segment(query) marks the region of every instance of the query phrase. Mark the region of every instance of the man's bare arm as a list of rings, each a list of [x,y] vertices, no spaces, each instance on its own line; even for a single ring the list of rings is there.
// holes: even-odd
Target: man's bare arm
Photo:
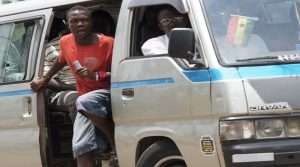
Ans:
[[[65,66],[65,64],[60,63],[58,60],[57,58],[54,64],[50,69],[42,78],[32,81],[31,86],[31,88],[35,91],[39,91],[43,89],[47,86],[48,83],[55,74]]]

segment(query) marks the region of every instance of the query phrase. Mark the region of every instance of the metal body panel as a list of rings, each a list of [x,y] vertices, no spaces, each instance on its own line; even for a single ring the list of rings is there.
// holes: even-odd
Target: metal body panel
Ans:
[[[248,112],[247,108],[247,104],[244,92],[242,81],[238,80],[236,81],[225,81],[212,83],[212,109],[214,113],[214,114],[218,114],[220,116],[235,115],[247,114]]]
[[[146,137],[153,136],[157,136],[166,137],[172,139],[180,151],[189,167],[196,167],[200,164],[204,164],[207,166],[219,167],[219,160],[216,149],[213,155],[207,155],[201,152],[201,137],[209,136],[213,138],[215,143],[218,136],[218,121],[214,118],[203,116],[202,119],[186,119],[163,121],[148,122],[144,123],[144,122],[128,124],[122,124],[122,126],[117,126],[116,130],[117,134],[116,138],[117,142],[118,154],[121,154],[122,156],[120,164],[125,167],[134,166],[135,164],[134,157],[137,145],[140,140]]]
[[[193,30],[194,30],[197,37],[201,44],[201,48],[203,53],[202,57],[203,56],[207,62],[207,67],[212,68],[222,68],[222,66],[220,65],[216,56],[216,52],[212,41],[212,37],[211,37],[209,28],[207,24],[205,16],[205,12],[202,7],[201,0],[188,0],[186,2],[189,9],[189,13],[188,14],[190,18],[192,18],[191,22],[193,26]]]
[[[32,77],[35,73],[35,68],[39,69],[39,65],[36,65],[36,59],[39,59],[42,51],[43,46],[39,41],[44,41],[47,25],[51,17],[52,9],[43,10],[7,16],[0,17],[0,24],[4,23],[24,20],[37,19],[43,20],[37,24],[33,36],[29,54],[28,66],[27,71],[27,76],[24,81],[15,83],[3,84],[0,87],[0,123],[0,158],[1,165],[13,167],[22,166],[28,166],[37,167],[41,166],[41,161],[39,149],[39,128],[37,116],[38,115],[37,93],[31,92],[30,84]]]
[[[7,4],[3,5],[0,6],[0,16],[5,16],[13,14],[28,12],[38,10],[46,9],[55,7],[59,6],[70,5],[83,2],[88,2],[93,0],[70,0],[66,1],[56,0],[43,0],[42,3],[37,3],[37,1],[33,0],[29,0],[27,1],[23,1],[16,3]]]
[[[131,28],[132,24],[127,24],[132,22],[131,21],[132,17],[132,12],[129,11],[127,7],[128,0],[123,0],[121,7],[117,25],[114,47],[113,51],[112,64],[112,71],[111,82],[113,82],[117,80],[116,76],[119,65],[129,54],[130,50],[130,36]],[[113,92],[112,95],[114,94]]]
[[[126,98],[120,94],[118,98],[122,101],[122,110],[125,112],[113,114],[115,119],[121,118],[123,122],[127,123],[133,121],[139,122],[142,117],[144,121],[151,120],[155,120],[164,119],[164,116],[175,118],[189,115],[189,112],[185,111],[188,105],[188,98],[190,93],[188,90],[189,86],[184,77],[180,73],[179,68],[171,58],[167,57],[158,57],[154,58],[150,58],[131,60],[126,60],[121,63],[117,72],[117,76],[119,79],[118,84],[113,83],[112,88],[115,89],[119,89],[134,88],[134,97],[130,98]],[[159,85],[148,84],[154,78],[159,80]],[[126,85],[126,81],[134,81],[135,85]],[[169,78],[171,82],[163,82]],[[171,92],[175,90],[176,96]],[[157,105],[160,101],[161,105]],[[176,103],[180,103],[180,105],[176,105]],[[174,106],[170,106],[170,104],[174,104]],[[143,83],[140,81],[147,81]]]
[[[1,165],[5,166],[16,167],[22,166],[39,167],[41,166],[40,158],[40,154],[38,149],[39,147],[39,142],[37,141],[38,137],[38,128],[32,128],[28,128],[6,129],[0,131],[0,143],[1,141],[0,150],[1,148],[0,155],[0,159]]]
[[[200,139],[204,136],[211,136],[218,143],[218,119],[212,116],[210,74],[209,70],[205,69],[186,71],[180,68],[171,57],[154,57],[131,59],[127,59],[130,55],[130,39],[132,15],[132,11],[128,9],[129,0],[124,0],[121,7],[116,35],[112,71],[112,88],[111,92],[112,100],[113,117],[116,124],[116,143],[119,162],[122,167],[130,167],[135,166],[135,156],[138,142],[146,137],[159,136],[167,137],[174,141],[186,160],[188,166],[199,166],[199,164],[206,164],[213,167],[219,166],[219,158],[216,150],[213,155],[206,156],[201,152],[200,145]],[[209,38],[208,29],[204,26],[198,29],[199,24],[203,24],[204,18],[198,20],[194,19],[192,23],[195,28],[194,30],[200,38],[203,45],[204,53],[209,57],[214,53],[212,45],[201,38]],[[190,17],[197,18],[202,13],[197,11],[200,7],[199,2],[189,1],[184,4],[188,4],[189,10],[193,4],[195,8],[191,10],[197,13],[188,13]],[[122,96],[122,89],[127,89],[134,90],[134,97]]]
[[[244,87],[242,79],[240,77],[238,70],[235,68],[217,68],[215,69],[210,69],[210,73],[212,78],[211,98],[212,102],[212,109],[213,113],[218,115],[221,116],[225,116],[231,114],[247,114],[248,110],[247,109],[247,104],[245,95],[244,91]]]
[[[187,11],[187,9],[185,8],[183,0],[151,0],[153,1],[145,0],[130,0],[128,6],[129,9],[133,8],[145,6],[159,5],[164,4],[169,4],[173,6],[179,11],[182,13],[186,13]]]
[[[252,67],[242,68],[239,70],[242,77],[247,78],[245,81],[245,91],[246,91],[249,108],[259,106],[263,106],[273,104],[280,104],[280,103],[288,105],[289,108],[285,110],[279,110],[275,111],[275,113],[290,112],[296,111],[300,109],[299,99],[295,98],[300,96],[300,90],[299,86],[300,82],[299,78],[300,74],[299,68],[300,66],[299,64],[287,64],[285,65],[272,65],[260,67]],[[249,112],[258,114],[260,113],[264,114],[269,112],[274,113],[275,110],[265,110],[255,111],[250,110]]]
[[[184,150],[186,145],[194,145],[192,144],[186,144],[193,142],[193,138],[186,138],[186,136],[192,136],[194,127],[193,119],[198,118],[191,116],[210,115],[210,109],[209,100],[210,94],[210,82],[199,83],[197,87],[192,87],[192,77],[187,75],[175,62],[171,57],[147,57],[143,59],[133,59],[125,60],[120,63],[116,74],[119,81],[112,82],[112,102],[114,114],[114,119],[116,123],[116,140],[120,164],[126,167],[134,166],[135,160],[133,156],[138,142],[145,137],[154,136],[164,136],[174,140],[176,144],[185,143],[184,146],[181,146]],[[134,89],[134,97],[126,97],[122,95],[122,89]],[[185,154],[190,154],[191,150],[187,150]],[[206,78],[209,78],[207,70],[203,70],[206,71]],[[203,92],[199,94],[196,92]]]

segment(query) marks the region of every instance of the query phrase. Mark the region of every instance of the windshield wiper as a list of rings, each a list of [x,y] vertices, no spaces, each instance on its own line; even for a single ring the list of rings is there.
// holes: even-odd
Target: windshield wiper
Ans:
[[[252,58],[238,59],[235,61],[240,62],[250,61],[261,60],[273,60],[277,59],[279,62],[280,60],[278,56],[264,56],[262,57],[256,57]]]

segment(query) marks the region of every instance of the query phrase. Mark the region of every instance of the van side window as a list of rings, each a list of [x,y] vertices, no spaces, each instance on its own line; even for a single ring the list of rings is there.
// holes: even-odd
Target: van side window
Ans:
[[[191,26],[188,15],[185,13],[180,13],[177,9],[170,5],[158,5],[152,6],[140,7],[133,9],[133,17],[131,37],[131,58],[144,58],[162,56],[169,56],[168,52],[169,42],[169,34],[173,28],[191,28]],[[182,68],[187,69],[196,68],[200,67],[204,63],[199,63],[200,61],[200,54],[197,53],[202,50],[197,49],[195,56],[199,61],[191,62],[184,58],[173,58]],[[199,42],[194,45],[200,45]]]
[[[164,55],[168,55],[168,47],[169,39],[167,34],[174,28],[185,27],[189,27],[189,23],[187,15],[179,13],[175,8],[169,5],[159,5],[155,6],[142,7],[134,9],[134,18],[132,32],[133,43],[131,45],[133,56],[151,56]]]
[[[183,14],[173,7],[169,5],[158,5],[156,6],[141,7],[134,9],[134,15],[132,33],[132,38],[134,39],[131,45],[133,50],[134,56],[149,56],[164,55],[168,55],[169,34],[173,28],[191,28],[190,23],[187,14]]]
[[[33,33],[34,27],[34,21],[26,21],[22,22],[10,23],[0,25],[0,83],[6,83],[20,81],[24,80],[26,72],[27,59],[29,55],[30,44]]]
[[[156,21],[157,15],[159,8],[159,6],[152,6],[148,7],[138,8],[134,9],[134,18],[132,32],[132,38],[135,40],[132,40],[131,46],[132,56],[144,56],[143,52],[142,51],[142,46],[148,39],[156,37],[162,35],[163,33],[159,28]]]

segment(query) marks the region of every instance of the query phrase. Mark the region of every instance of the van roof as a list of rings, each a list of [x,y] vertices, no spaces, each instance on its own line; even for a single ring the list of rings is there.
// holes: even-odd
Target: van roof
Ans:
[[[0,16],[2,16],[14,14],[31,11],[42,9],[50,8],[58,6],[70,5],[76,3],[86,2],[93,1],[97,1],[95,0],[24,0],[26,1],[22,1],[8,4],[0,5]]]

